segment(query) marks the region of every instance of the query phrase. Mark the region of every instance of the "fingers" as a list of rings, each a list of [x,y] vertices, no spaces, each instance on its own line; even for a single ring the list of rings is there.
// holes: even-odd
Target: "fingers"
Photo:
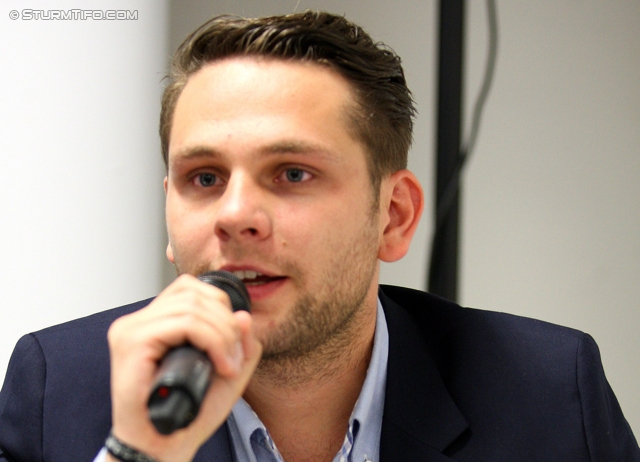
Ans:
[[[187,430],[191,430],[198,433],[200,440],[205,441],[210,435],[209,427],[221,425],[224,419],[216,425],[215,416],[223,415],[228,416],[233,406],[245,390],[259,362],[262,352],[262,345],[254,338],[251,317],[247,312],[236,312],[235,315],[241,327],[242,337],[243,357],[238,374],[230,377],[216,376],[204,399],[198,416]]]
[[[261,346],[254,336],[251,315],[246,312],[232,313],[229,297],[222,290],[204,283],[191,276],[181,276],[144,309],[118,319],[110,328],[108,336],[111,359],[111,376],[114,435],[161,460],[189,460],[201,444],[223,423],[234,404],[244,391],[260,359]],[[214,366],[216,375],[202,405],[200,413],[191,425],[168,436],[163,436],[156,432],[148,417],[147,402],[159,361],[169,349],[187,343],[207,353]]]
[[[217,372],[222,375],[233,375],[237,372],[242,350],[239,345],[240,339],[240,328],[231,311],[228,295],[219,289],[204,283],[190,276],[181,276],[155,299],[149,306],[131,315],[120,318],[112,326],[109,333],[111,342],[124,350],[123,353],[144,343],[144,352],[149,360],[158,361],[169,348],[188,343],[206,352],[215,364]]]

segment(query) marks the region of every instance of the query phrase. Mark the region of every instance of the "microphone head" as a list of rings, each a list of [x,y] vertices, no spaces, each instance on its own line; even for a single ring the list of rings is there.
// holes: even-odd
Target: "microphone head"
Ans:
[[[227,271],[211,271],[200,274],[197,278],[204,282],[212,285],[226,292],[230,298],[233,311],[243,310],[249,312],[250,312],[250,298],[247,290],[242,280],[232,273]]]

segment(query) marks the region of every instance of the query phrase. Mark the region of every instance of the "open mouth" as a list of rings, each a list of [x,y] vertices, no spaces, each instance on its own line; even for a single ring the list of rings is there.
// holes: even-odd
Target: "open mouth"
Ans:
[[[240,279],[242,280],[245,285],[249,287],[254,286],[263,285],[275,281],[284,279],[284,277],[280,276],[275,277],[266,275],[255,271],[249,270],[235,270],[231,272]]]

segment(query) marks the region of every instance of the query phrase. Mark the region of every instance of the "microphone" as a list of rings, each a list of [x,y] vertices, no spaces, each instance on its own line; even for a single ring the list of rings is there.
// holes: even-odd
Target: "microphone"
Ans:
[[[167,435],[187,426],[194,420],[198,413],[203,399],[214,375],[214,368],[206,354],[190,345],[186,344],[169,351],[161,361],[148,402],[149,413],[150,419],[160,434]],[[250,312],[250,299],[247,291],[242,281],[232,273],[224,271],[205,272],[197,277],[202,281],[208,283],[226,292],[230,297],[233,311],[242,310]]]

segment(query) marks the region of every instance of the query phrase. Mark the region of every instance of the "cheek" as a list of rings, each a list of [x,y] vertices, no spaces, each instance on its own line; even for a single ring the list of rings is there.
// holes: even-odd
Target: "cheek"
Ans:
[[[325,261],[331,261],[334,257],[334,252],[361,237],[362,227],[364,216],[357,206],[351,201],[345,201],[344,197],[338,198],[327,198],[311,207],[304,207],[277,215],[275,222],[283,249],[288,253],[296,251],[306,265],[315,266]]]
[[[213,225],[207,221],[208,214],[204,213],[196,212],[178,204],[175,200],[172,201],[168,200],[166,210],[166,224],[170,242],[175,252],[183,253],[188,252],[191,247],[201,248],[202,242],[206,236],[213,234]]]
[[[339,232],[344,219],[341,215],[340,207],[333,206],[335,199],[322,198],[323,200],[310,203],[294,204],[279,208],[274,215],[274,229],[277,234],[286,239],[299,241],[304,245],[305,242],[309,243],[318,240],[335,232]]]

